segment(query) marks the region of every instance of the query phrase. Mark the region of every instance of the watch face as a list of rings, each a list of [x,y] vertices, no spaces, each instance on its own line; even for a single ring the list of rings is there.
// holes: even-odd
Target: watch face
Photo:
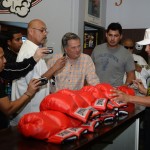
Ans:
[[[140,45],[136,43],[135,46],[136,49],[138,50],[142,50],[143,46],[144,45]]]

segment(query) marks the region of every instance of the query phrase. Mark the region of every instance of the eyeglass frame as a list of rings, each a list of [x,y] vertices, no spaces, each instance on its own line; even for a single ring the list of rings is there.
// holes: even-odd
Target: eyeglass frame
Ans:
[[[45,28],[41,29],[35,28],[31,28],[39,31],[42,33],[45,33],[43,32],[48,33],[47,29]]]

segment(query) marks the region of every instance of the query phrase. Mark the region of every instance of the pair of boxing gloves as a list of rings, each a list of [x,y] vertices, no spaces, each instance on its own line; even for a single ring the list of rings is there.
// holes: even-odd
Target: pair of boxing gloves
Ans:
[[[50,110],[46,110],[48,111],[35,112],[28,114],[24,115],[20,120],[18,124],[18,128],[21,133],[26,137],[30,137],[35,138],[41,140],[45,140],[45,141],[54,143],[58,144],[66,142],[73,141],[80,138],[80,136],[90,131],[91,132],[92,131],[93,132],[98,125],[99,127],[99,121],[97,120],[90,121],[85,124],[78,120],[74,118],[68,116],[63,113],[56,111]]]

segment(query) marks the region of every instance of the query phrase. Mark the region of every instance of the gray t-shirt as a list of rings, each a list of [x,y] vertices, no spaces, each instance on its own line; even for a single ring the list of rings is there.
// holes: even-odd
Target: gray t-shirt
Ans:
[[[95,47],[92,53],[92,56],[91,56],[95,64],[96,70],[96,72],[99,78],[101,83],[106,82],[104,83],[109,83],[113,86],[118,86],[123,84],[123,79],[125,72],[129,72],[130,71],[135,70],[135,66],[134,61],[132,54],[121,45],[117,48],[116,49],[108,48],[107,44],[105,43]]]

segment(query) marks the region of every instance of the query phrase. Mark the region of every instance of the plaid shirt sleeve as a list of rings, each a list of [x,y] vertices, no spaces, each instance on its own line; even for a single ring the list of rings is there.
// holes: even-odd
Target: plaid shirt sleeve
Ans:
[[[95,66],[90,56],[87,60],[86,76],[86,80],[89,85],[95,85],[99,83],[100,83],[100,81],[97,75],[95,70]]]

